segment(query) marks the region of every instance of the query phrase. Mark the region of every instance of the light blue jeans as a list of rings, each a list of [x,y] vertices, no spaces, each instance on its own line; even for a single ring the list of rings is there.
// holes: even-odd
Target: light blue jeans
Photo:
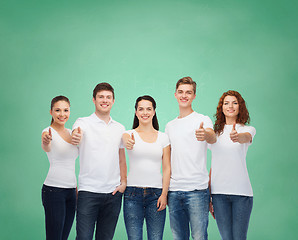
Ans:
[[[190,228],[191,230],[191,235],[194,240],[207,240],[208,238],[207,231],[209,215],[209,207],[210,197],[209,188],[203,190],[185,191],[170,191],[168,194],[168,204],[169,208],[170,224],[174,240],[189,240],[190,234]]]
[[[212,195],[214,211],[217,224],[222,240],[247,240],[247,234],[249,222],[250,217],[253,205],[253,197],[234,195],[216,194]]]
[[[161,211],[157,211],[157,202],[162,192],[162,189],[156,188],[147,188],[127,187],[124,194],[124,218],[127,234],[129,240],[141,240],[143,237],[143,227],[144,219],[146,219],[147,232],[148,240],[162,240],[166,215],[166,209]]]

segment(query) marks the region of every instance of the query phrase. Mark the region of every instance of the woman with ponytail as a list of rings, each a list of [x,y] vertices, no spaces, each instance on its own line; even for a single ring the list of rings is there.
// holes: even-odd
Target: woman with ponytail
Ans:
[[[76,188],[75,161],[78,155],[78,151],[77,147],[71,144],[71,130],[65,128],[65,124],[69,118],[70,112],[70,103],[68,98],[64,96],[58,96],[52,99],[50,113],[52,117],[51,125],[42,131],[42,149],[46,152],[50,165],[48,173],[42,188],[42,202],[44,207],[45,215],[46,239],[49,240],[67,240],[69,234],[74,220],[76,205]]]

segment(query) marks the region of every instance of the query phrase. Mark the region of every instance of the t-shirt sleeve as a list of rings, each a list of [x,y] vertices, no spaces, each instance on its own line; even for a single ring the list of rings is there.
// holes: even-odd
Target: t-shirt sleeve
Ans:
[[[205,130],[206,128],[210,128],[213,129],[213,124],[211,120],[208,116],[205,116],[203,122],[204,120],[204,126]]]
[[[160,133],[162,134],[162,148],[164,148],[168,146],[169,144],[170,146],[170,143],[168,135],[164,133]]]
[[[72,130],[72,131],[79,127],[84,131],[85,129],[85,125],[82,119],[80,118],[78,119],[77,119],[73,125]]]
[[[252,144],[253,139],[256,133],[256,129],[254,127],[250,126],[245,126],[242,128],[240,128],[238,132],[241,133],[245,133],[247,132],[251,134],[252,138],[251,143],[250,141],[249,145]]]
[[[43,128],[42,133],[43,133],[47,131],[48,132],[50,127],[48,127],[44,129]]]

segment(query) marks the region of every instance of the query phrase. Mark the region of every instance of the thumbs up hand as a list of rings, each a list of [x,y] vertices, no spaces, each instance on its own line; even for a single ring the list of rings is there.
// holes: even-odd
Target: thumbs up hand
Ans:
[[[71,143],[73,145],[79,145],[80,142],[82,138],[83,133],[81,129],[80,128],[79,126],[78,128],[77,128],[72,132],[72,136]]]
[[[239,142],[239,135],[235,128],[236,124],[235,122],[233,125],[233,126],[232,130],[230,134],[230,138],[235,144],[235,142]]]
[[[49,145],[51,143],[52,139],[52,136],[51,129],[50,127],[48,132],[44,132],[42,135],[42,144],[47,145]]]
[[[135,143],[135,140],[134,135],[132,132],[131,137],[127,138],[125,145],[126,145],[126,149],[131,150],[132,150]]]
[[[199,128],[199,130],[198,128],[195,132],[196,137],[198,141],[205,141],[206,139],[206,131],[203,127],[204,123],[202,121]]]

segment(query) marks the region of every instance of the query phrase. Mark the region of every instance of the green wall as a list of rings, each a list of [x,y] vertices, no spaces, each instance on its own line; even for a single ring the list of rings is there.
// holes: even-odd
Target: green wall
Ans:
[[[115,87],[116,101],[112,111],[112,117],[130,129],[132,124],[134,100],[142,94],[151,94],[158,101],[157,114],[163,132],[166,123],[178,115],[178,110],[174,94],[176,80],[184,76],[191,76],[198,84],[198,93],[194,105],[194,109],[213,118],[219,98],[223,92],[231,89],[238,90],[247,101],[253,125],[257,130],[254,143],[249,149],[247,160],[248,168],[254,192],[254,205],[247,239],[293,239],[297,225],[297,153],[296,123],[298,115],[297,106],[297,22],[297,3],[293,1],[205,1],[201,0],[167,1],[53,1],[8,1],[0,0],[0,60],[1,86],[0,90],[1,110],[0,128],[1,134],[0,146],[1,156],[0,179],[1,184],[0,203],[0,239],[45,239],[44,216],[41,200],[41,187],[50,165],[40,146],[41,131],[50,123],[49,107],[51,98],[62,93],[71,99],[71,117],[67,125],[70,129],[76,118],[90,115],[94,110],[91,91],[98,82],[107,81]],[[125,239],[125,228],[121,214],[114,239]],[[214,220],[210,216],[209,233],[210,239],[220,239],[219,234]],[[165,230],[165,239],[172,239],[168,219]],[[76,230],[73,226],[70,239],[74,239]]]

